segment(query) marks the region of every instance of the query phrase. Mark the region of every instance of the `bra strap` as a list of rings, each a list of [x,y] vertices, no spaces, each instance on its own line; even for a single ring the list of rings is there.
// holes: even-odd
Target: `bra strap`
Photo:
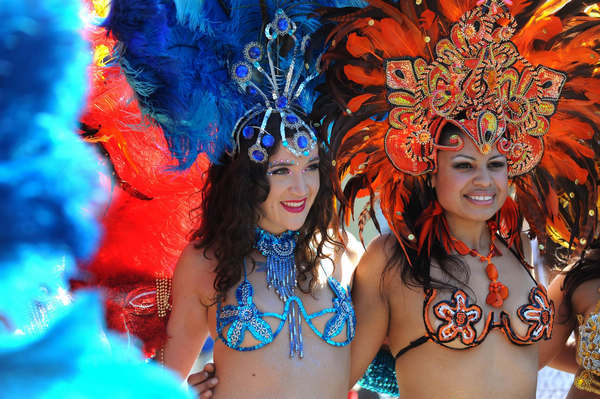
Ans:
[[[423,344],[429,340],[429,337],[425,336],[423,336],[413,341],[408,345],[402,349],[395,355],[395,359],[397,359],[402,355],[408,351],[419,346]]]
[[[518,260],[527,272],[530,277],[535,284],[538,285],[537,281],[531,273],[531,265],[529,265],[520,252],[511,246],[509,246],[507,241],[499,234],[497,234],[497,236],[500,240]]]
[[[243,260],[243,265],[244,277],[244,281],[247,281],[247,264],[246,257],[244,257]]]

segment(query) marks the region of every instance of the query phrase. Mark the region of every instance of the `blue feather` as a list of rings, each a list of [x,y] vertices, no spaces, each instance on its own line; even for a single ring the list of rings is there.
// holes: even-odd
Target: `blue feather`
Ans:
[[[52,0],[41,2],[30,0],[6,1],[0,9],[0,38],[0,102],[0,194],[2,201],[0,216],[3,225],[0,231],[0,259],[12,258],[18,245],[46,243],[73,253],[76,257],[86,257],[91,254],[99,237],[99,231],[92,213],[84,209],[91,200],[100,201],[102,196],[98,182],[96,163],[93,153],[74,133],[80,108],[83,104],[86,83],[85,68],[90,59],[85,44],[78,31],[81,27],[77,3]]]
[[[17,335],[5,336],[0,342],[0,363],[2,367],[0,378],[3,398],[33,398],[56,399],[77,398],[100,399],[108,397],[116,399],[126,399],[134,397],[157,398],[191,399],[192,395],[184,392],[174,374],[158,366],[145,364],[141,355],[138,351],[122,342],[118,337],[103,333],[103,313],[99,296],[89,293],[80,295],[73,305],[60,309],[47,330],[38,335]]]
[[[224,151],[232,147],[231,132],[236,122],[256,101],[240,92],[229,76],[231,65],[243,58],[243,49],[246,43],[260,39],[266,24],[272,20],[279,7],[298,25],[297,37],[313,32],[320,27],[315,11],[320,5],[354,5],[357,0],[329,1],[319,4],[309,1],[253,1],[231,0],[208,1],[188,0],[113,0],[111,12],[103,25],[121,42],[118,59],[130,84],[134,90],[144,113],[161,126],[172,155],[179,161],[179,168],[188,168],[201,152],[207,153],[211,161],[217,162]],[[309,111],[315,95],[306,94],[302,97],[301,106]]]

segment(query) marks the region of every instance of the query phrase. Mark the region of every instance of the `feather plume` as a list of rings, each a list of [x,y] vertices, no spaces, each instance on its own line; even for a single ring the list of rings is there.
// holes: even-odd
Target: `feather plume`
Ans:
[[[340,181],[351,174],[352,190],[337,189],[338,194],[346,195],[341,213],[350,212],[355,199],[362,195],[375,197],[380,203],[384,216],[401,245],[416,248],[419,229],[406,212],[421,199],[415,191],[424,187],[424,176],[407,176],[395,170],[385,152],[385,135],[390,126],[386,117],[392,108],[386,97],[383,59],[418,55],[430,63],[435,44],[465,12],[475,6],[476,0],[428,1],[418,5],[412,2],[394,3],[372,0],[366,8],[322,11],[323,17],[329,21],[327,34],[329,49],[323,58],[327,84],[320,87],[321,94],[314,107],[315,118],[323,121],[323,129],[329,130],[336,159],[336,172]],[[598,143],[600,120],[599,97],[600,81],[598,77],[600,18],[593,14],[584,12],[585,4],[556,0],[541,3],[519,0],[509,6],[519,25],[513,39],[520,53],[535,66],[540,64],[565,72],[568,77],[548,132],[544,137],[545,151],[540,163],[532,172],[514,178],[511,183],[515,189],[518,212],[513,208],[507,209],[509,221],[525,218],[542,246],[550,247],[555,239],[570,248],[575,255],[583,249],[597,228],[598,178]]]
[[[188,168],[200,153],[206,153],[211,161],[216,162],[224,152],[232,147],[231,133],[236,122],[255,103],[254,99],[239,92],[236,83],[228,76],[231,65],[243,58],[244,45],[252,40],[264,42],[263,29],[280,7],[297,24],[300,36],[314,32],[321,26],[315,16],[316,2],[223,0],[219,1],[159,0],[113,0],[110,13],[103,25],[118,41],[115,54],[132,88],[144,114],[161,127],[172,155],[178,160],[178,169]],[[341,1],[332,1],[324,5],[338,5]],[[313,97],[309,96],[302,101],[309,104]]]

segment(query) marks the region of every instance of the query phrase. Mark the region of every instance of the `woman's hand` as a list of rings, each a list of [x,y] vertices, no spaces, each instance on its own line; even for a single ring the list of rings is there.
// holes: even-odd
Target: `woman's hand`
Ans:
[[[215,376],[215,367],[214,363],[207,363],[204,367],[202,371],[192,374],[188,377],[187,382],[192,389],[196,392],[197,398],[202,399],[211,398],[213,394],[213,388],[218,384],[218,380]]]

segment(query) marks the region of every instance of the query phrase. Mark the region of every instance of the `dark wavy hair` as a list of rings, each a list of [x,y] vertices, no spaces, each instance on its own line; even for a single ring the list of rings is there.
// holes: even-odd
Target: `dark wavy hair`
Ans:
[[[224,297],[228,290],[241,280],[243,273],[243,261],[253,250],[255,243],[255,228],[259,220],[259,205],[267,199],[270,189],[266,174],[267,162],[262,164],[251,161],[248,155],[248,148],[254,144],[255,138],[248,140],[240,139],[238,151],[232,156],[224,154],[218,163],[211,164],[207,172],[207,179],[202,191],[202,205],[193,211],[201,220],[199,228],[191,233],[190,237],[195,243],[195,248],[204,250],[204,256],[208,257],[208,253],[216,258],[214,287],[218,296]],[[312,292],[318,272],[317,267],[320,260],[327,257],[324,253],[324,247],[328,242],[337,248],[342,245],[338,237],[330,232],[337,232],[338,221],[334,210],[332,183],[329,178],[331,163],[330,152],[318,137],[319,168],[320,186],[314,202],[299,233],[296,252],[296,260],[298,287],[305,293]],[[266,129],[275,139],[275,144],[267,150],[269,157],[279,148],[281,141],[279,130],[281,119],[280,114],[274,113],[270,116]],[[286,136],[291,137],[294,132],[286,129]],[[310,126],[310,122],[306,118],[305,122]],[[300,283],[310,281],[308,285]]]
[[[576,289],[582,284],[590,280],[600,279],[600,239],[594,239],[588,248],[583,253],[579,260],[566,273],[562,289],[564,292],[564,303],[566,306],[566,320],[570,319],[573,314],[573,310],[572,297]]]
[[[388,260],[384,269],[384,276],[393,270],[399,270],[404,284],[410,287],[435,288],[455,288],[455,285],[430,277],[431,259],[437,260],[442,272],[457,284],[468,288],[467,284],[470,276],[469,268],[459,257],[448,254],[441,242],[433,237],[429,255],[425,249],[420,252],[415,248],[404,246],[392,235],[388,238],[394,240],[392,256]],[[429,207],[437,199],[435,191],[430,184],[430,176],[415,181],[415,186],[405,211],[405,222],[410,226],[415,226],[415,233],[420,234],[422,225],[418,226],[418,219]]]

